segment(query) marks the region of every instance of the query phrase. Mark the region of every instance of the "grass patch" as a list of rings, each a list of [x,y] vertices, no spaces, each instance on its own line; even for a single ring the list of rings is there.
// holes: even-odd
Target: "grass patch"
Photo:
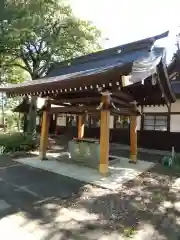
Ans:
[[[0,134],[0,144],[1,154],[11,153],[21,151],[29,152],[27,151],[35,150],[37,147],[37,140],[36,136],[30,135],[26,135],[19,133],[12,133],[8,134]]]
[[[136,228],[135,230],[134,226],[127,228],[123,230],[123,236],[128,238],[132,238],[135,233],[136,233]]]

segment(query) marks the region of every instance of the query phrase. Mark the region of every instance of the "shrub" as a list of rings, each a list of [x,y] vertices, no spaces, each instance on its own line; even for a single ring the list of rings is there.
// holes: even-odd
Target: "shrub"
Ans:
[[[37,147],[37,140],[36,136],[20,134],[21,133],[14,133],[12,134],[1,134],[0,137],[0,141],[1,153],[9,153],[21,151],[30,152],[28,151],[35,150]]]

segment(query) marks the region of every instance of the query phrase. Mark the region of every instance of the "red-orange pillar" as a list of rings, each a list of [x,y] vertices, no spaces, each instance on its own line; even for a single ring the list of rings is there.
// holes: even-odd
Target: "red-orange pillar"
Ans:
[[[104,95],[103,97],[102,95],[102,101],[104,104],[104,109],[101,110],[100,119],[100,157],[99,172],[105,175],[108,173],[109,159],[109,145],[110,125],[110,112],[108,109],[109,101],[109,97],[108,95]]]
[[[84,116],[83,115],[79,115],[78,118],[78,139],[80,139],[84,137]]]
[[[43,111],[42,122],[41,130],[40,143],[40,159],[42,160],[46,160],[47,158],[46,156],[48,144],[48,140],[49,124],[49,115],[50,105],[48,101],[46,99],[45,106],[45,110]]]

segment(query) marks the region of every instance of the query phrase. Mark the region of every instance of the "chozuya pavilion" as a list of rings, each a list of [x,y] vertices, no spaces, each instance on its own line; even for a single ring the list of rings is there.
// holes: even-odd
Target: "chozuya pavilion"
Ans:
[[[169,107],[171,102],[175,102],[175,97],[171,88],[168,76],[166,62],[166,49],[162,47],[157,47],[155,43],[157,40],[168,37],[169,32],[149,38],[91,54],[61,63],[53,64],[49,72],[45,78],[9,86],[0,89],[6,93],[8,97],[23,96],[36,96],[47,99],[43,112],[41,133],[40,152],[41,160],[46,159],[46,155],[48,135],[48,117],[50,113],[74,114],[78,116],[78,138],[72,140],[70,146],[70,154],[74,145],[87,143],[92,152],[92,159],[96,158],[100,173],[105,174],[108,172],[109,155],[109,129],[110,115],[125,115],[130,117],[130,163],[136,163],[137,151],[137,145],[136,122],[137,116],[142,113],[138,110],[138,106],[148,105],[165,104]],[[98,115],[100,119],[100,141],[94,141],[87,139],[83,139],[84,133],[84,120],[87,115]],[[59,107],[51,108],[51,104],[59,105]]]

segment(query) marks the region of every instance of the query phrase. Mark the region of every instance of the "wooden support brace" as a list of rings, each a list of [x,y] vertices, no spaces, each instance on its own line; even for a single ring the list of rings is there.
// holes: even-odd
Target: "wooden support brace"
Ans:
[[[109,143],[110,127],[109,129],[110,123],[110,112],[107,108],[109,103],[109,96],[102,96],[102,102],[104,103],[105,109],[101,110],[100,128],[100,160],[99,171],[104,175],[108,174],[109,156]]]
[[[50,106],[47,105],[50,103],[46,102],[46,106],[48,106],[43,112],[42,121],[41,131],[40,144],[40,158],[41,160],[45,160],[47,159],[46,155],[48,144],[48,139],[49,123],[49,110]]]
[[[78,139],[82,139],[84,136],[84,116],[83,115],[79,115],[78,118]]]
[[[137,116],[131,116],[130,119],[130,155],[131,153],[130,159],[130,163],[136,163],[137,161]]]

